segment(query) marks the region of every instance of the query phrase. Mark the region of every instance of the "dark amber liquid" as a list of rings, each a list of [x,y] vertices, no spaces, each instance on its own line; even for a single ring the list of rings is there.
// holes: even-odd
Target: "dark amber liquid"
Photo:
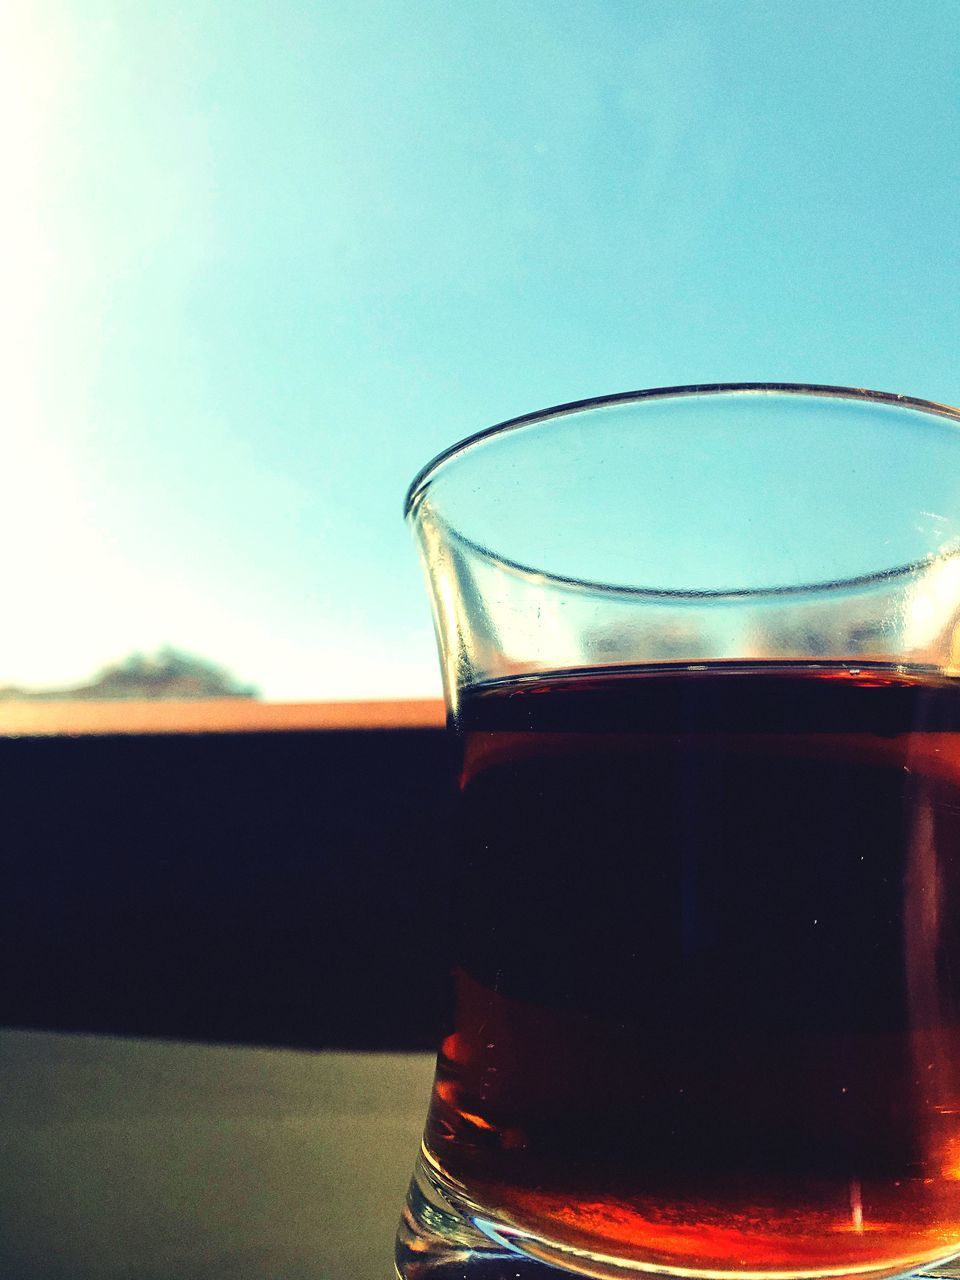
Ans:
[[[960,1246],[960,688],[952,682],[885,670],[768,667],[643,673],[632,668],[496,682],[467,693],[459,713],[461,878],[453,910],[456,1000],[453,1028],[443,1044],[425,1146],[440,1173],[493,1219],[593,1253],[697,1272],[895,1272]]]

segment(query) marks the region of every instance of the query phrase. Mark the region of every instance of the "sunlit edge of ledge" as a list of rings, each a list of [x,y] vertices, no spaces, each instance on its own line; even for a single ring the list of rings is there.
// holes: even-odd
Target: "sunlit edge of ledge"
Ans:
[[[274,703],[228,698],[224,699],[79,701],[0,700],[0,738],[46,736],[77,736],[115,734],[169,734],[441,728],[445,722],[444,705],[441,699],[365,700],[291,703]]]

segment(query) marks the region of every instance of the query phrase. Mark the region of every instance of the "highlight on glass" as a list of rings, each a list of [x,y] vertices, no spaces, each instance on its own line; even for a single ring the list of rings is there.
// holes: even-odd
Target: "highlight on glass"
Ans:
[[[460,797],[448,855],[450,998],[426,1128],[396,1243],[402,1280],[544,1280],[549,1275],[791,1278],[887,1276],[930,1267],[960,1253],[960,412],[908,397],[833,387],[752,384],[669,388],[582,402],[507,422],[447,450],[414,480],[405,507],[423,558],[432,602]]]

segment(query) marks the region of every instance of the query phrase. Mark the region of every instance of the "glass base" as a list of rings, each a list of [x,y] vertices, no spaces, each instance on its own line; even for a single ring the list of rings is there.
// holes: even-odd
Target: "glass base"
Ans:
[[[505,1240],[497,1238],[492,1223],[485,1232],[468,1210],[455,1207],[446,1188],[442,1188],[420,1154],[412,1177],[396,1240],[396,1273],[400,1280],[553,1280],[570,1280],[570,1268],[558,1268],[528,1256]],[[591,1274],[580,1269],[579,1274]]]
[[[572,1274],[599,1280],[636,1280],[642,1276],[664,1276],[654,1268],[580,1251],[485,1219],[479,1212],[459,1200],[455,1189],[443,1184],[420,1154],[412,1177],[396,1241],[396,1276],[401,1280],[568,1280]],[[896,1276],[895,1280],[960,1280],[960,1254],[948,1259]]]

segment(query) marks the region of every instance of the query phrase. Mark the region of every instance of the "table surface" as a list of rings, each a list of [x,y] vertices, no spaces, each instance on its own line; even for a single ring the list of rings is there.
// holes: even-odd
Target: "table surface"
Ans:
[[[0,1029],[0,1276],[26,1280],[381,1280],[392,1275],[393,1236],[424,1121],[433,1071],[433,1055],[310,1052]],[[960,1265],[956,1263],[926,1271],[927,1276],[960,1277]]]
[[[426,1112],[434,1061],[430,1055],[308,1052],[4,1030],[0,1032],[0,1274],[22,1280],[236,1280],[385,1280],[392,1272],[392,1239]]]

